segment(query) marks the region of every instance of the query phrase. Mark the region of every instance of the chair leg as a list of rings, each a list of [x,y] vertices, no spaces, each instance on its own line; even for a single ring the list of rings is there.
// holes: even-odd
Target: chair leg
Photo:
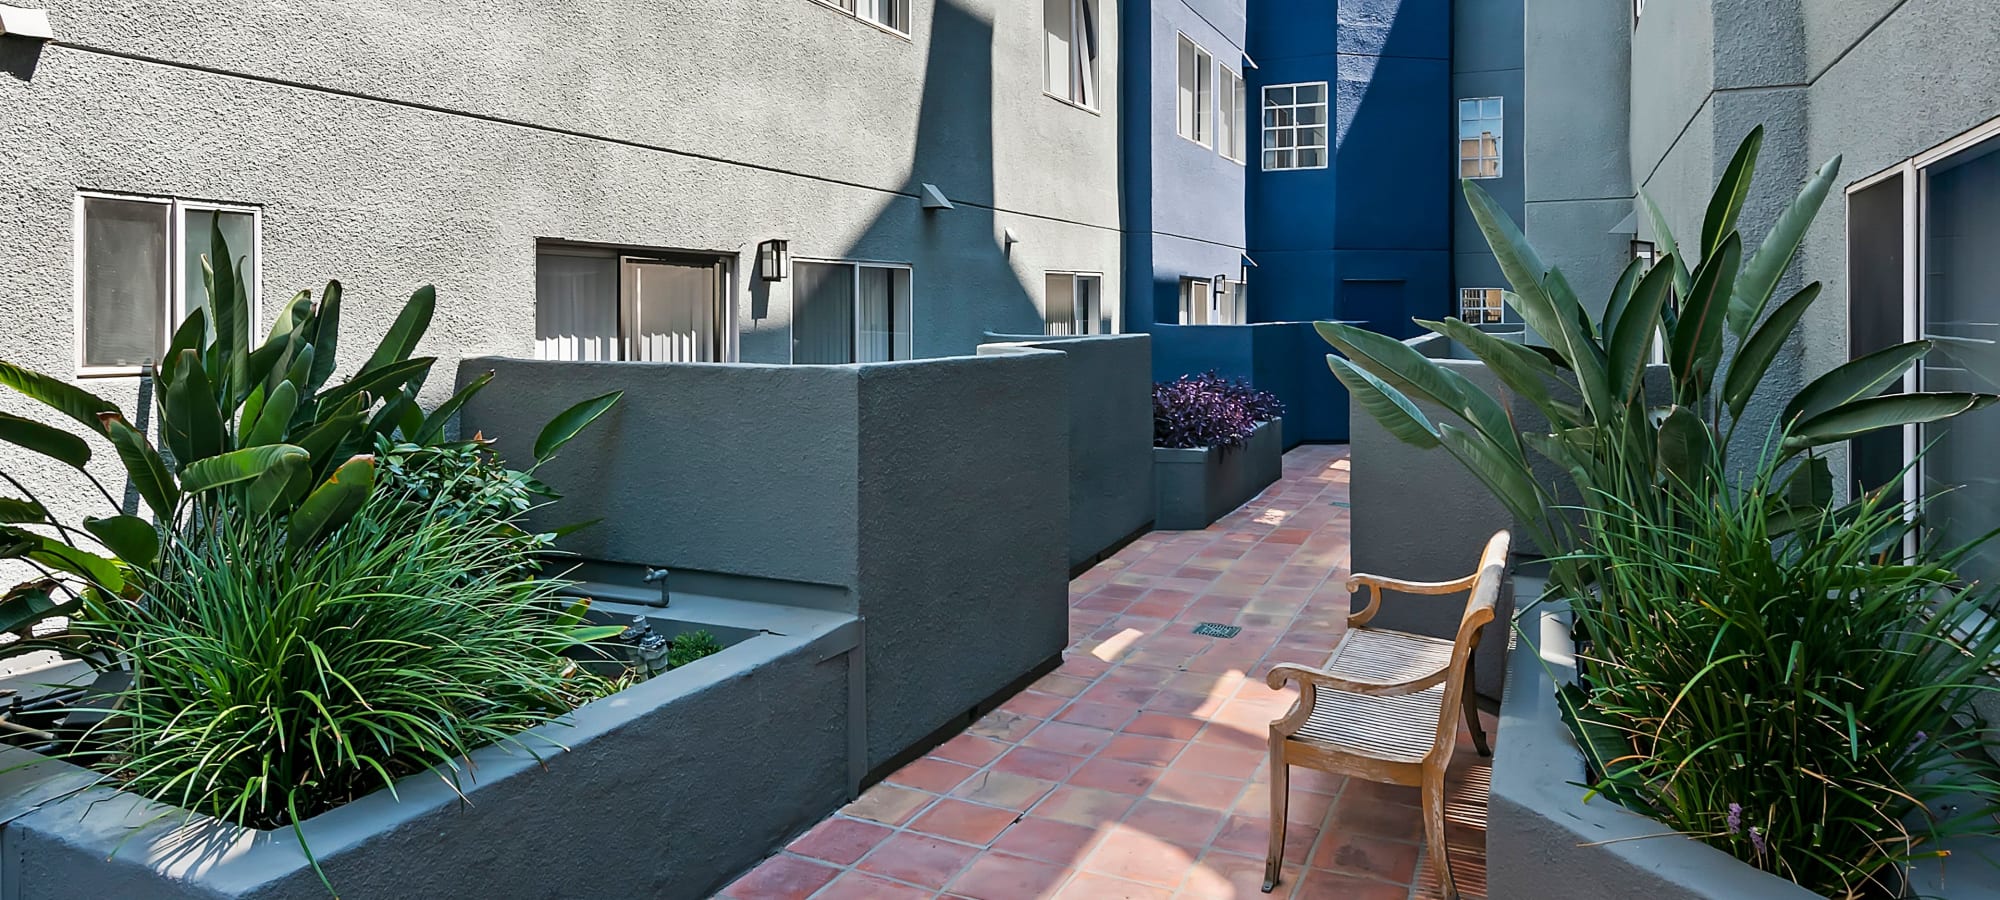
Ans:
[[[1423,773],[1422,802],[1424,822],[1430,858],[1438,877],[1439,889],[1444,900],[1459,900],[1451,870],[1445,832],[1444,805],[1444,783],[1445,767],[1439,766],[1434,769],[1427,768]]]
[[[1474,662],[1473,657],[1469,655],[1466,660],[1465,682],[1461,692],[1461,703],[1464,717],[1476,750],[1481,757],[1490,757],[1492,753],[1485,733],[1479,719]]]
[[[1262,891],[1269,894],[1278,883],[1285,845],[1289,786],[1289,767],[1284,756],[1282,743],[1284,738],[1273,735],[1270,748],[1271,775],[1269,785],[1271,814],[1270,819],[1270,845]]]

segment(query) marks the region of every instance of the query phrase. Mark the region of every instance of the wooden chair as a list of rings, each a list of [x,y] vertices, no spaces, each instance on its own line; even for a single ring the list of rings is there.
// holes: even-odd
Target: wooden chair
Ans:
[[[1430,855],[1445,897],[1457,898],[1447,856],[1443,810],[1444,776],[1454,748],[1458,722],[1463,715],[1481,755],[1490,755],[1472,694],[1472,659],[1484,626],[1491,620],[1507,566],[1510,536],[1504,529],[1490,538],[1475,574],[1450,582],[1418,583],[1356,573],[1346,584],[1350,593],[1365,584],[1372,594],[1366,607],[1348,617],[1349,628],[1323,669],[1280,663],[1266,679],[1274,690],[1296,680],[1302,689],[1293,709],[1270,725],[1271,782],[1271,841],[1263,890],[1269,893],[1278,882],[1284,847],[1290,766],[1297,765],[1368,780],[1419,787]],[[1383,588],[1418,595],[1469,593],[1454,641],[1367,626],[1380,609]]]

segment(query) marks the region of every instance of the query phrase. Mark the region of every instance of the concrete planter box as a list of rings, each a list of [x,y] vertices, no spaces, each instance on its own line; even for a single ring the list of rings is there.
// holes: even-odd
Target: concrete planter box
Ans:
[[[600,603],[598,611],[627,618],[642,613],[667,635],[704,627],[731,645],[721,652],[585,706],[565,720],[524,734],[527,748],[493,745],[472,752],[462,801],[438,776],[425,772],[399,781],[397,798],[382,790],[302,822],[304,836],[334,886],[346,897],[706,897],[786,838],[845,802],[859,766],[850,705],[859,623],[843,614],[676,594],[671,611]],[[0,754],[0,816],[7,821],[0,847],[0,898],[35,900],[80,897],[326,899],[327,893],[289,829],[258,832],[93,784],[95,773],[17,748]]]
[[[1153,448],[1156,498],[1154,527],[1164,530],[1201,530],[1248,501],[1281,476],[1283,455],[1282,418],[1259,424],[1242,446],[1222,448]]]
[[[1599,796],[1585,802],[1586,763],[1560,713],[1554,693],[1558,678],[1565,683],[1577,677],[1567,610],[1543,605],[1522,616],[1520,638],[1511,652],[1489,798],[1487,841],[1489,895],[1496,898],[1533,897],[1539,900],[1597,900],[1611,894],[1655,900],[1808,900],[1820,895],[1757,869],[1705,844],[1674,835],[1668,827]],[[1517,578],[1516,592],[1527,597],[1540,594],[1539,579]]]

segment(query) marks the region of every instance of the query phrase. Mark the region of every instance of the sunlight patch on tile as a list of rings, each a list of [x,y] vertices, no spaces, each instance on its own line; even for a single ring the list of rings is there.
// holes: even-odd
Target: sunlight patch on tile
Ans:
[[[1091,655],[1105,662],[1113,662],[1131,648],[1134,643],[1145,635],[1135,628],[1127,628],[1119,633],[1103,641],[1090,651]]]

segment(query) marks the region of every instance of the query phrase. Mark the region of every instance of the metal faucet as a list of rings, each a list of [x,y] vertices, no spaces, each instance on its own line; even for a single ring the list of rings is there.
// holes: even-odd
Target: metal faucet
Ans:
[[[670,605],[670,597],[668,583],[671,572],[665,568],[648,568],[642,582],[648,584],[658,582],[660,591],[660,607],[666,607]]]

